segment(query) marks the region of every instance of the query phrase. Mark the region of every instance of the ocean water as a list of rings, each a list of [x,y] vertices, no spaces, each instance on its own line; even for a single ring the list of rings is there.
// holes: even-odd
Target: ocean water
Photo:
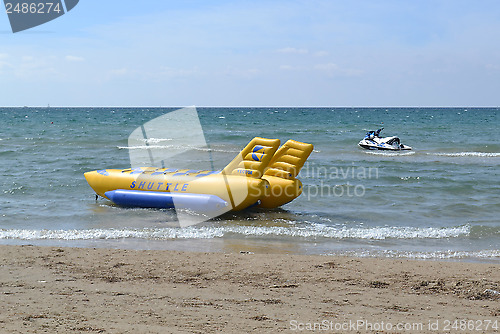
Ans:
[[[130,166],[127,138],[136,127],[177,108],[0,108],[0,243],[144,249],[162,249],[237,252],[325,254],[500,262],[500,110],[496,108],[198,108],[200,119],[215,167],[222,168],[255,136],[296,140],[314,144],[315,149],[299,176],[304,185],[304,193],[293,202],[275,210],[251,209],[227,214],[195,226],[180,229],[176,224],[175,212],[167,210],[121,208],[104,199],[97,199],[82,175],[87,171],[106,168],[126,168]],[[375,130],[381,126],[386,127],[382,134],[399,136],[403,143],[414,147],[410,152],[374,152],[361,149],[356,145],[368,130]],[[191,166],[167,166],[187,169]],[[169,129],[164,129],[167,140]]]

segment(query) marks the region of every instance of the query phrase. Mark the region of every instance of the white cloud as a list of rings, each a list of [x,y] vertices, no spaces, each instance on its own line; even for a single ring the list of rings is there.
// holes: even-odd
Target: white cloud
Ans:
[[[318,57],[322,57],[330,55],[329,54],[329,52],[325,51],[316,51],[318,52],[314,52],[314,56]]]
[[[295,71],[304,70],[305,68],[300,66],[284,65],[280,65],[279,68],[280,70],[287,71]]]
[[[80,62],[85,60],[85,58],[77,56],[68,55],[64,58],[68,61],[73,62]]]
[[[24,82],[34,82],[42,78],[45,80],[49,79],[59,79],[63,77],[63,73],[58,70],[57,57],[51,56],[37,56],[39,57],[29,56],[13,55],[8,57],[9,61],[1,60],[8,58],[4,56],[0,58],[0,69],[3,68],[8,71],[13,76]]]
[[[166,66],[161,66],[159,74],[162,77],[189,77],[195,75],[200,74],[200,72],[198,68],[186,69],[182,69],[174,68]]]
[[[293,70],[294,68],[293,66],[289,65],[281,65],[279,68],[282,70]]]
[[[113,76],[121,76],[129,74],[131,72],[126,68],[121,68],[117,69],[113,69],[109,71],[109,75],[110,74]]]
[[[294,54],[307,54],[310,52],[306,49],[302,48],[286,47],[287,48],[284,48],[276,50],[277,53]]]
[[[338,65],[333,63],[328,63],[326,64],[318,64],[314,66],[314,69],[327,72],[330,72],[338,70]]]
[[[120,77],[121,78],[125,77],[132,78],[138,81],[155,82],[159,82],[177,78],[187,78],[205,74],[196,67],[189,69],[176,68],[165,66],[161,66],[159,67],[151,67],[143,69],[125,67],[112,69],[107,71],[107,80],[111,80],[116,77]]]
[[[55,81],[64,80],[66,76],[60,65],[60,57],[49,55],[37,55],[37,56],[17,54],[15,53],[9,55],[5,54],[0,54],[0,69],[4,74],[8,73],[10,76],[10,80],[12,83],[17,82],[28,83],[43,80],[44,84],[50,81]]]
[[[8,55],[4,53],[0,54],[0,72],[3,68],[12,67],[12,65],[7,61],[6,60],[8,57]]]
[[[228,67],[224,72],[224,74],[232,76],[240,77],[250,79],[248,78],[253,78],[259,76],[263,73],[260,69],[252,68],[242,68]]]

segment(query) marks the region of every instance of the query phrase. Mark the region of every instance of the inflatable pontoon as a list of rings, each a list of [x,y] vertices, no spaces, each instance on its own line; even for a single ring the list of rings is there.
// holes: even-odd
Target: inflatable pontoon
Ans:
[[[179,208],[196,211],[211,212],[241,210],[254,205],[266,208],[275,208],[287,203],[298,197],[302,192],[302,183],[296,177],[313,149],[313,145],[292,140],[288,140],[284,145],[280,147],[280,140],[255,137],[222,171],[197,170],[147,167],[123,169],[105,169],[85,173],[85,178],[97,195],[107,198],[118,205],[136,207],[167,208]]]

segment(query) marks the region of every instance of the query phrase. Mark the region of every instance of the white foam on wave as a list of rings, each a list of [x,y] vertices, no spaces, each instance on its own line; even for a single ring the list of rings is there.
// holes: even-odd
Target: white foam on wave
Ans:
[[[313,224],[303,227],[296,226],[290,227],[245,226],[230,227],[225,229],[227,233],[241,234],[247,236],[283,236],[307,238],[349,239],[372,239],[376,240],[395,239],[406,239],[429,238],[437,239],[463,236],[470,234],[470,226],[446,228],[424,228],[402,227],[387,227],[361,228],[335,227],[319,224]]]
[[[215,152],[232,153],[237,153],[241,152],[239,150],[223,149],[217,149],[205,147],[195,147],[192,149],[196,150],[210,152]]]
[[[185,146],[173,145],[141,145],[137,146],[117,146],[118,149],[139,150],[161,149],[182,150],[191,150],[207,152],[214,152],[233,153],[237,153],[241,152],[237,150],[225,149],[217,149],[206,147]]]
[[[386,151],[368,150],[363,151],[368,154],[376,155],[381,156],[393,157],[398,156],[410,156],[415,154],[417,152],[413,151],[393,151]]]
[[[434,156],[449,157],[500,157],[500,152],[452,152],[446,153],[442,152],[428,153],[423,154]],[[416,151],[394,152],[370,150],[366,150],[365,153],[374,155],[387,157],[406,156],[411,156],[417,153]]]
[[[500,153],[496,152],[490,152],[492,153],[486,152],[457,152],[455,153],[427,153],[430,155],[442,156],[451,157],[500,157]]]
[[[160,228],[158,229],[98,229],[76,230],[29,230],[25,229],[11,230],[0,230],[0,239],[40,240],[87,240],[132,238],[145,239],[165,240],[172,239],[203,239],[220,237],[224,236],[223,232],[216,229],[203,229],[186,228],[182,229],[178,228]]]
[[[173,141],[173,139],[171,138],[156,138],[153,137],[149,138],[136,138],[133,140],[140,142],[144,142],[142,143],[148,144],[152,143],[153,144],[157,144],[162,142],[166,142]]]
[[[144,140],[146,144],[147,143],[151,143],[156,144],[167,141],[171,141],[174,139],[168,138],[149,138]]]
[[[38,240],[42,239],[73,240],[114,239],[133,238],[159,240],[184,239],[201,239],[220,238],[231,234],[249,237],[273,236],[278,237],[294,237],[312,239],[322,238],[331,239],[370,239],[374,240],[397,239],[432,239],[455,238],[470,235],[471,226],[464,226],[445,228],[384,227],[362,228],[335,227],[318,224],[311,224],[306,226],[292,226],[288,227],[276,226],[229,226],[207,227],[169,228],[119,229],[58,230],[34,230],[22,229],[0,230],[0,239]]]
[[[468,251],[447,250],[426,252],[416,251],[404,251],[390,250],[378,251],[359,250],[353,251],[335,253],[331,253],[328,255],[336,255],[360,257],[376,257],[399,258],[430,260],[462,259],[474,258],[479,259],[487,259],[500,258],[500,250],[490,250]]]
[[[131,150],[142,149],[163,149],[174,148],[174,146],[162,145],[141,145],[137,146],[118,146],[119,149],[127,149]]]

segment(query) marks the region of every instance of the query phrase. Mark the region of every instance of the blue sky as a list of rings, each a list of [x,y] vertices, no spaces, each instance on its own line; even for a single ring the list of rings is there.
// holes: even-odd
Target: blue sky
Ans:
[[[303,1],[152,1],[112,1],[80,0],[79,4],[69,13],[51,22],[23,32],[12,34],[6,12],[0,12],[0,105],[9,106],[37,105],[71,106],[413,106],[500,106],[500,1],[401,1],[323,1],[319,0]]]

